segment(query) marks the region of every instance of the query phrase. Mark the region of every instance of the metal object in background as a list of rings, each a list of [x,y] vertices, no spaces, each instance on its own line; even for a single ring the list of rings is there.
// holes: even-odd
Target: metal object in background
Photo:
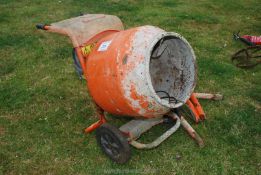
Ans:
[[[252,46],[261,45],[261,36],[256,36],[246,35],[240,36],[239,33],[238,31],[238,33],[234,33],[233,36],[235,40],[239,40],[245,44],[249,46]]]
[[[256,66],[261,63],[261,46],[257,46],[259,45],[255,46],[250,46],[246,48],[240,50],[234,54],[231,58],[232,63],[236,66],[240,68],[242,68],[247,69],[252,68]]]
[[[261,63],[261,36],[251,36],[249,35],[239,36],[239,32],[235,34],[233,34],[235,40],[239,40],[245,44],[249,46],[248,47],[240,50],[234,54],[231,58],[232,63],[236,66],[240,68],[247,69],[252,68],[256,66]]]

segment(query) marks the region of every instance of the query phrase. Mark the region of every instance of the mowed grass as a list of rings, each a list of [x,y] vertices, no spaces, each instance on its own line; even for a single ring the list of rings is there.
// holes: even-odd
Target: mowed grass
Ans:
[[[112,0],[80,0],[76,1],[68,0],[44,0],[24,1],[0,0],[0,174],[171,174],[261,174],[261,76],[260,65],[250,70],[244,70],[234,67],[230,61],[231,54],[245,46],[232,40],[232,33],[239,30],[244,34],[261,35],[261,3],[257,0],[206,1],[181,0],[177,1],[171,0],[147,1],[130,0],[126,1]],[[100,13],[117,15],[121,18],[126,28],[144,25],[153,25],[158,26],[168,31],[174,31],[183,35],[191,44],[197,56],[198,72],[198,81],[196,91],[205,92],[219,92],[225,95],[224,101],[201,101],[208,118],[204,123],[192,125],[204,139],[206,147],[201,149],[189,138],[185,131],[181,129],[157,148],[152,150],[139,150],[132,148],[132,158],[126,165],[117,165],[105,157],[96,143],[95,134],[83,135],[83,129],[97,120],[94,108],[87,92],[85,82],[78,79],[72,64],[71,54],[72,46],[68,38],[35,29],[35,23],[49,23],[76,16],[81,12],[88,13]],[[163,125],[153,129],[142,138],[143,141],[149,141],[158,136],[165,130]],[[109,117],[109,121],[117,126],[127,121],[125,119]]]

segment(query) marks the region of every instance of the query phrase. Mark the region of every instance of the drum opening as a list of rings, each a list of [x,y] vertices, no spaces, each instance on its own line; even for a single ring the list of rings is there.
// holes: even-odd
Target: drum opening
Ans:
[[[161,37],[155,45],[152,50],[150,59],[149,70],[151,81],[155,92],[159,98],[162,105],[172,108],[178,107],[185,103],[192,93],[195,86],[196,78],[196,73],[195,56],[193,51],[191,47],[188,42],[177,34],[173,33],[173,34]]]

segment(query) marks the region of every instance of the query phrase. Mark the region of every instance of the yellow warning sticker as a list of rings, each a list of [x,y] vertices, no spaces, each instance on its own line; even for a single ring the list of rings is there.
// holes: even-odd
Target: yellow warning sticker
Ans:
[[[91,52],[96,43],[93,43],[82,47],[81,49],[84,56],[89,55]]]

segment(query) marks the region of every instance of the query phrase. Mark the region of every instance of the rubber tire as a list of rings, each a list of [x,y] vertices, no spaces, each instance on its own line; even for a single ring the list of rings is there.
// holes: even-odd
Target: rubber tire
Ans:
[[[74,63],[74,67],[76,72],[78,75],[80,79],[82,79],[83,71],[81,65],[81,64],[77,55],[76,52],[75,48],[73,48],[72,53]]]
[[[130,145],[129,144],[126,137],[123,135],[119,129],[107,123],[105,123],[96,129],[96,139],[98,144],[101,148],[102,150],[110,159],[119,164],[123,164],[127,162],[130,159],[131,155]],[[111,155],[102,143],[102,139],[104,135],[109,135],[115,142],[118,146],[120,148],[116,150],[120,153],[116,156]]]

